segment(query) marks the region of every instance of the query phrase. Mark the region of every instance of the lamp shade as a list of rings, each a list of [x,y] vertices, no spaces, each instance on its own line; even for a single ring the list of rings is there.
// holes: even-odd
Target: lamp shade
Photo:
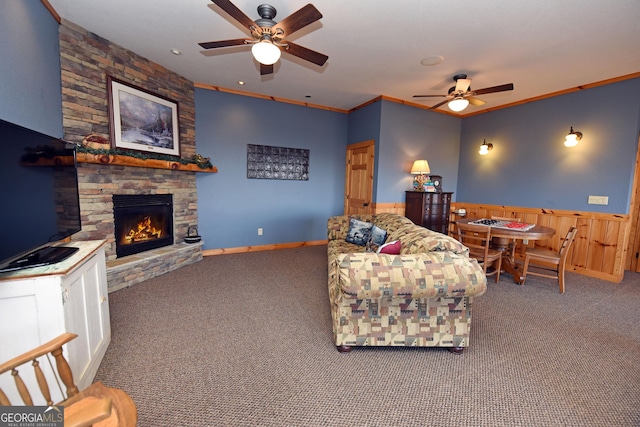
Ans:
[[[456,98],[449,102],[448,105],[449,109],[450,109],[455,112],[463,111],[469,104],[469,100],[462,98]]]
[[[417,160],[413,163],[410,174],[421,174],[419,175],[431,173],[430,172],[430,168],[428,163],[427,160]]]
[[[252,45],[252,53],[255,59],[259,62],[264,65],[271,65],[275,63],[280,59],[281,53],[280,49],[276,46],[269,40],[263,40]]]
[[[565,137],[564,145],[567,147],[573,147],[577,145],[578,141],[582,139],[582,133],[580,132],[574,131],[572,127],[571,126],[569,134]]]
[[[485,139],[483,143],[480,147],[479,154],[482,155],[486,155],[492,150],[493,146],[493,144],[485,142],[487,141]]]

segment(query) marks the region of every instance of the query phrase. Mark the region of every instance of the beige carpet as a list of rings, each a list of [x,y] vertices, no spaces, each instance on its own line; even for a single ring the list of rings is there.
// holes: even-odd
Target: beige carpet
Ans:
[[[126,390],[137,404],[140,426],[587,426],[640,426],[640,274],[629,273],[620,285],[568,273],[566,294],[561,295],[551,280],[531,277],[525,286],[514,285],[506,273],[498,284],[490,280],[488,293],[476,299],[470,347],[459,357],[444,349],[396,348],[357,348],[347,355],[336,351],[332,338],[327,288],[326,246],[208,257],[203,261],[110,295],[112,341],[95,380]]]

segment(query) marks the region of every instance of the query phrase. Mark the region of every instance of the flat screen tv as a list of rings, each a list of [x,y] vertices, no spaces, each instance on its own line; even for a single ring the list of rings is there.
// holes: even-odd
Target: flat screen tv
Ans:
[[[53,137],[4,121],[0,119],[0,204],[0,272],[10,271],[57,263],[72,255],[78,249],[56,243],[81,230],[77,169],[75,147],[58,138]]]

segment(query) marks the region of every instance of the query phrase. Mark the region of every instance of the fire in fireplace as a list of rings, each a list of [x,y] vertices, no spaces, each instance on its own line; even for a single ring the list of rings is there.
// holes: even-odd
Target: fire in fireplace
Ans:
[[[158,194],[156,195],[113,195],[115,230],[116,252],[117,258],[173,244],[173,206],[171,194]]]

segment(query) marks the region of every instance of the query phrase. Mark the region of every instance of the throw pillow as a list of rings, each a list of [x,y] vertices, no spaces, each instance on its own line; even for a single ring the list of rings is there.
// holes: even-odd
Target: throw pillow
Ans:
[[[350,218],[349,225],[349,229],[345,240],[350,243],[352,243],[361,246],[366,246],[369,240],[371,235],[371,230],[374,224],[367,222],[363,221],[352,218]]]
[[[387,236],[387,232],[383,229],[373,224],[371,231],[371,236],[368,245],[372,252],[377,252],[378,248],[385,243]]]
[[[401,242],[398,240],[390,242],[381,245],[377,252],[380,253],[387,254],[396,255],[400,254],[401,248]]]

